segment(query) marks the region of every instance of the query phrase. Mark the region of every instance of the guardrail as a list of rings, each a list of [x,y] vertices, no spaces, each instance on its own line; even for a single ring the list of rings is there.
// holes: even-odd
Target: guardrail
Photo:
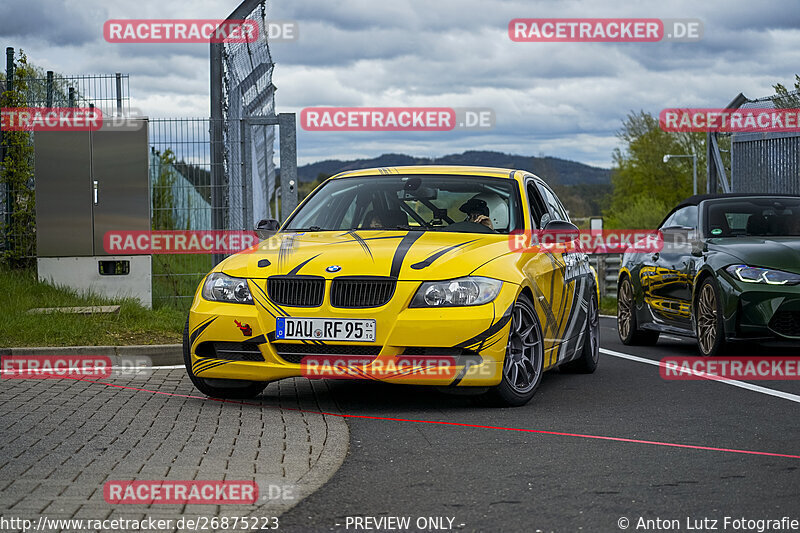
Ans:
[[[595,254],[590,257],[590,262],[597,272],[599,284],[600,297],[602,298],[607,296],[616,297],[617,293],[617,281],[622,259],[622,254]]]

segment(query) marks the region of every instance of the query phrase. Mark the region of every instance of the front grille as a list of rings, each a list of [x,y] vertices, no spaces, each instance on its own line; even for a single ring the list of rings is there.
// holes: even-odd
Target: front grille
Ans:
[[[800,337],[800,311],[777,311],[774,315],[769,324],[770,329],[781,335],[792,337]]]
[[[327,345],[305,344],[274,343],[273,346],[279,356],[283,359],[290,363],[296,364],[300,364],[303,358],[310,355],[319,356],[365,356],[374,359],[380,352],[382,346],[346,345]]]
[[[198,345],[195,352],[198,357],[212,358],[225,360],[244,361],[256,361],[263,362],[264,360],[257,344],[253,343],[223,342],[203,342]]]
[[[267,292],[270,299],[276,304],[295,307],[319,307],[323,302],[325,282],[324,278],[316,276],[272,276],[267,279]]]
[[[345,308],[360,308],[379,307],[389,302],[395,291],[396,282],[395,278],[361,277],[337,277],[332,281],[330,298],[332,307]]]

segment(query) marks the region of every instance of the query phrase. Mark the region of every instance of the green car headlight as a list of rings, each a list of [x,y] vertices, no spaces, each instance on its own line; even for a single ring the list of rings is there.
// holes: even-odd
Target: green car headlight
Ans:
[[[745,265],[730,265],[725,269],[729,274],[739,281],[747,283],[760,283],[774,285],[795,285],[800,284],[800,274],[792,273],[779,270],[756,267]]]
[[[245,279],[232,277],[222,273],[213,273],[208,275],[203,285],[202,294],[203,298],[210,301],[247,304],[253,304],[253,300]]]
[[[490,302],[496,298],[502,286],[502,281],[490,278],[480,277],[465,277],[452,280],[427,282],[422,283],[411,302],[410,307],[445,307],[481,305]]]

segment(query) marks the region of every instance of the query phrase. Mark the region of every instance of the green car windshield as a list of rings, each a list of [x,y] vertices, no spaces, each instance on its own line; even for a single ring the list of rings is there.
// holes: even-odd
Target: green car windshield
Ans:
[[[475,176],[421,176],[400,175],[344,178],[329,180],[308,199],[286,225],[285,231],[411,230],[475,233],[506,233],[523,228],[519,196],[516,182],[510,179]]]
[[[763,237],[780,236],[800,236],[800,197],[758,197],[756,198],[741,198],[709,201],[707,209],[706,224],[706,234],[712,237],[730,237],[753,236]]]

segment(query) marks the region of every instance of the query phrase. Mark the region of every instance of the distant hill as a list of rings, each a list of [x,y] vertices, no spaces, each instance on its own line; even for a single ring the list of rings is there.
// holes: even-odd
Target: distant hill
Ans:
[[[316,180],[319,174],[332,175],[342,171],[374,167],[400,166],[422,164],[452,164],[512,168],[528,170],[554,184],[570,185],[581,184],[593,184],[604,185],[610,183],[610,170],[587,165],[578,162],[552,157],[537,157],[508,154],[492,151],[467,151],[460,154],[452,154],[432,159],[415,157],[404,154],[384,154],[374,158],[344,161],[340,160],[327,160],[300,166],[297,171],[301,182],[308,182]]]

